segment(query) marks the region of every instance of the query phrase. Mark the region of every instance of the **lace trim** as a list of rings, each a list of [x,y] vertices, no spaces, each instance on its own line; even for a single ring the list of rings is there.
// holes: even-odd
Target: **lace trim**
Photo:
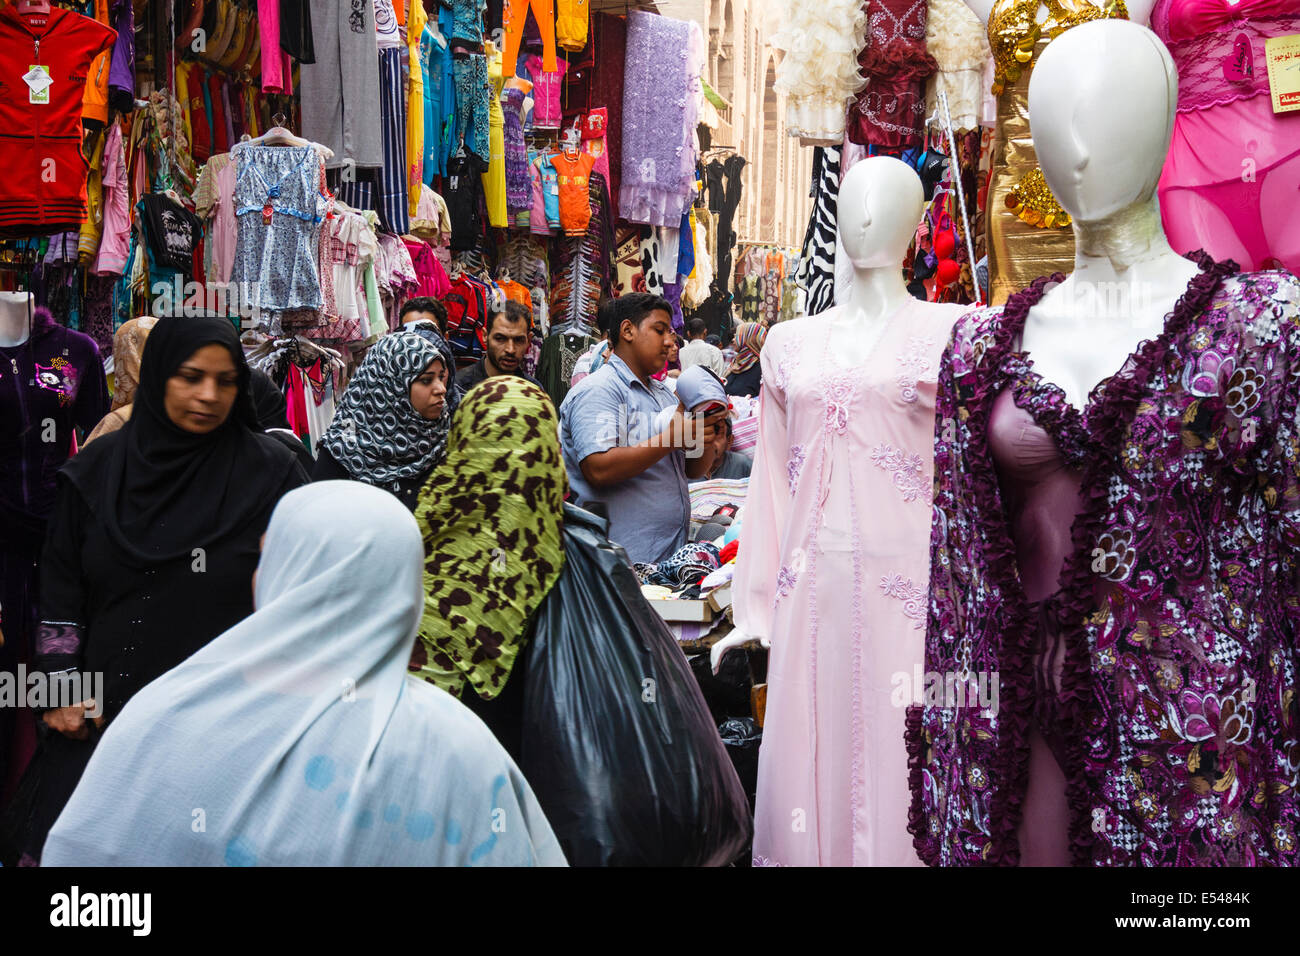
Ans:
[[[900,491],[905,502],[913,502],[927,491],[924,476],[924,462],[919,454],[908,454],[905,450],[897,449],[885,442],[872,449],[871,458],[876,467],[891,473],[894,486]]]
[[[926,592],[915,585],[911,578],[904,578],[900,573],[882,576],[880,586],[885,596],[903,601],[903,613],[915,622],[913,628],[918,630],[923,628],[926,616]]]
[[[787,475],[791,497],[795,495],[802,470],[806,460],[806,449],[801,445],[795,445],[790,450],[790,457],[787,463]]]
[[[906,403],[915,403],[918,397],[916,386],[929,372],[933,371],[933,366],[928,356],[933,352],[934,340],[929,337],[912,336],[909,340],[906,352],[900,354],[899,361],[901,368],[896,380],[901,392],[901,398]]]

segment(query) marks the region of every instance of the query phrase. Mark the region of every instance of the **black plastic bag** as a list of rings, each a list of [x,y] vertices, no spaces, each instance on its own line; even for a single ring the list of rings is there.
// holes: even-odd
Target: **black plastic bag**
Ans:
[[[566,566],[538,613],[526,686],[522,768],[572,865],[727,865],[746,848],[753,829],[747,798],[695,680],[669,629],[643,596],[623,549],[607,540],[605,521],[566,503],[564,527]]]

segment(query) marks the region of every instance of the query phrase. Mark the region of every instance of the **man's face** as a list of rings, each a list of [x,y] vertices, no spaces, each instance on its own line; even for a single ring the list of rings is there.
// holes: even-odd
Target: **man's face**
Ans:
[[[629,345],[632,356],[637,366],[634,370],[646,377],[656,374],[663,369],[676,345],[676,340],[669,313],[663,310],[655,310],[641,320],[640,326],[627,320],[623,324],[621,334],[623,341]]]
[[[491,330],[486,339],[486,351],[489,362],[503,374],[518,374],[529,345],[527,324],[522,320],[511,320],[503,314],[494,318]]]

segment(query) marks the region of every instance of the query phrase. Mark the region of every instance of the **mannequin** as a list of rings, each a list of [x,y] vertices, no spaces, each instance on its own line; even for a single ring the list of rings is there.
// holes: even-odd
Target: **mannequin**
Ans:
[[[991,156],[991,174],[985,206],[990,303],[997,306],[1036,277],[1067,270],[1073,255],[1073,240],[1066,215],[1043,183],[1029,127],[1027,87],[1041,53],[1061,35],[1080,24],[1104,17],[1139,18],[1144,22],[1153,0],[1096,0],[966,0],[985,27],[994,62],[992,91],[996,99],[995,139]]]
[[[924,303],[908,295],[900,266],[923,211],[923,188],[912,168],[890,156],[861,160],[845,177],[839,194],[838,231],[854,269],[853,284],[837,306],[819,315],[774,325],[763,348],[760,429],[733,587],[737,630],[715,656],[753,636],[772,643],[764,743],[760,752],[754,848],[755,865],[916,865],[919,861],[906,835],[907,767],[903,744],[904,712],[896,677],[912,678],[923,651],[923,591],[929,530],[930,447],[933,441],[933,378],[952,326],[965,306]]]
[[[47,520],[55,501],[55,476],[73,449],[74,427],[87,434],[109,410],[107,386],[97,346],[90,337],[58,325],[47,310],[35,307],[27,293],[0,293],[0,435],[17,437],[0,442],[0,623],[6,640],[0,648],[0,670],[7,671],[28,660],[37,613],[38,565]],[[31,710],[0,706],[0,802],[6,800],[34,747],[35,733]]]
[[[20,345],[27,341],[31,325],[31,311],[34,306],[29,293],[21,292],[0,292],[0,347],[12,347]]]
[[[1289,829],[1298,809],[1294,786],[1273,776],[1288,760],[1294,674],[1269,662],[1293,659],[1300,617],[1285,608],[1300,552],[1292,511],[1299,483],[1296,384],[1289,372],[1300,359],[1300,280],[1285,272],[1237,274],[1237,265],[1197,255],[1195,265],[1172,254],[1154,198],[1177,104],[1176,70],[1168,51],[1148,29],[1108,18],[1063,33],[1040,56],[1027,92],[1033,135],[1046,181],[1073,221],[1075,273],[1037,280],[999,307],[968,312],[957,324],[938,384],[936,433],[926,670],[999,675],[1001,711],[990,716],[950,701],[928,701],[908,714],[908,750],[913,763],[911,831],[923,860],[934,865],[1293,865],[1300,857]]]

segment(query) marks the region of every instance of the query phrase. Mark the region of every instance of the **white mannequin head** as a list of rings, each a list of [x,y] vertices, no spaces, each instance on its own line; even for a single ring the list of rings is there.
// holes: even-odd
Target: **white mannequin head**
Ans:
[[[851,168],[842,181],[837,201],[838,233],[848,260],[855,270],[886,267],[899,269],[924,210],[924,191],[919,177],[908,165],[892,157],[878,156],[861,160]]]
[[[1029,81],[1028,104],[1034,145],[1045,180],[1062,207],[1081,223],[1101,221],[1128,207],[1149,202],[1154,195],[1169,146],[1177,101],[1177,70],[1166,48],[1152,31],[1123,19],[1096,20],[1070,29],[1052,41],[1038,58]]]

